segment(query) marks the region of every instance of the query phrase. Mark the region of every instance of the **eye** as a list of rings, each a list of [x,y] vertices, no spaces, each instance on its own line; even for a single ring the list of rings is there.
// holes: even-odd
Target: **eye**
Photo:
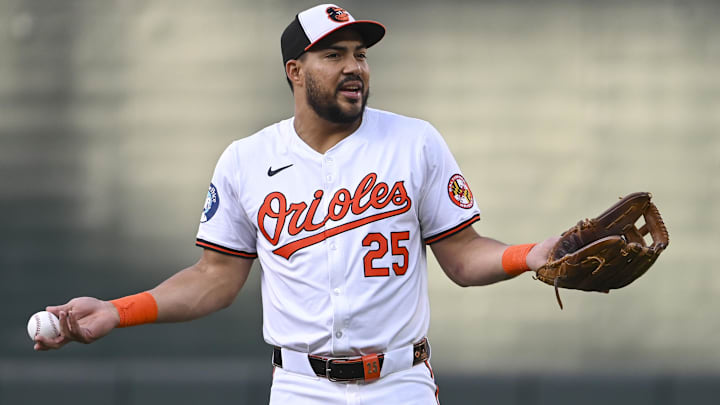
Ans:
[[[367,54],[363,52],[364,53],[360,53],[355,56],[359,59],[367,59]]]
[[[337,53],[328,53],[326,56],[326,58],[333,59],[335,59],[339,57],[339,54]]]

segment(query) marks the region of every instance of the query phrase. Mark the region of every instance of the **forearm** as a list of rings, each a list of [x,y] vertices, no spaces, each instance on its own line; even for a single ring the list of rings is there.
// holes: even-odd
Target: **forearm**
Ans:
[[[502,268],[502,257],[507,245],[496,240],[478,235],[474,233],[462,239],[462,243],[456,243],[452,246],[433,246],[433,250],[444,271],[455,283],[461,286],[477,286],[490,284],[511,278]]]
[[[157,322],[178,322],[187,321],[199,318],[229,306],[233,301],[237,291],[225,278],[213,271],[208,264],[201,261],[179,272],[149,291],[156,300],[158,311]]]
[[[511,247],[496,240],[478,235],[472,228],[468,227],[460,232],[432,245],[433,252],[441,266],[450,279],[462,286],[472,286],[485,285],[512,278],[516,275],[528,270],[537,270],[546,262],[550,249],[557,241],[559,237],[551,237],[537,244],[518,245]]]
[[[246,281],[253,261],[225,255],[206,249],[198,262],[194,265],[180,271],[154,288],[144,293],[112,301],[119,311],[125,311],[121,316],[122,326],[152,322],[179,322],[193,320],[217,311],[230,305]]]

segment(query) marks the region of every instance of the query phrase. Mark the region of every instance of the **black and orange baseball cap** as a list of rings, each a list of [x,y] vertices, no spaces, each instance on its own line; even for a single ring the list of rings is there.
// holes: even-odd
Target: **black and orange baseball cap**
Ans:
[[[292,59],[297,59],[319,41],[331,34],[343,28],[350,26],[357,30],[364,39],[366,47],[370,47],[380,41],[385,34],[385,27],[379,22],[367,20],[355,20],[345,9],[333,4],[322,4],[301,12],[296,15],[294,20],[287,26],[281,37],[281,48],[284,63]]]

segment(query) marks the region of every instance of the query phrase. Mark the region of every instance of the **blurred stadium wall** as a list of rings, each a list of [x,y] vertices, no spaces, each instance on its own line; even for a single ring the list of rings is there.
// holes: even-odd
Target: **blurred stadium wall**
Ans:
[[[370,52],[373,95],[369,105],[429,120],[442,132],[460,164],[484,213],[477,231],[510,243],[531,242],[562,231],[578,220],[598,214],[622,195],[635,191],[651,191],[670,229],[671,245],[647,275],[628,288],[605,295],[562,291],[566,309],[559,311],[551,288],[527,276],[492,287],[461,289],[450,282],[433,261],[431,269],[433,359],[444,404],[630,404],[714,404],[720,391],[719,308],[720,182],[720,4],[714,1],[454,1],[350,1],[343,3],[356,17],[378,19],[388,26],[388,36]],[[279,51],[279,34],[295,13],[316,3],[303,0],[115,1],[0,0],[0,301],[0,404],[61,403],[87,404],[196,403],[265,403],[271,376],[270,353],[262,341],[258,268],[231,308],[190,324],[146,326],[118,331],[91,346],[71,345],[56,353],[34,353],[24,330],[28,316],[38,310],[83,294],[109,299],[152,287],[200,256],[193,244],[201,208],[216,159],[228,143],[293,114]]]

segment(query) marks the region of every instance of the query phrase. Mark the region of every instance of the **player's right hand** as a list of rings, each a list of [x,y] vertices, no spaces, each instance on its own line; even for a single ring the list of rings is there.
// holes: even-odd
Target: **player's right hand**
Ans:
[[[88,297],[82,297],[73,299],[64,305],[56,306],[49,306],[45,309],[59,317],[60,331],[60,336],[50,339],[38,335],[35,339],[34,350],[41,351],[60,348],[71,341],[76,341],[87,344],[92,342],[106,335],[119,324],[120,318],[115,306],[110,302]]]

